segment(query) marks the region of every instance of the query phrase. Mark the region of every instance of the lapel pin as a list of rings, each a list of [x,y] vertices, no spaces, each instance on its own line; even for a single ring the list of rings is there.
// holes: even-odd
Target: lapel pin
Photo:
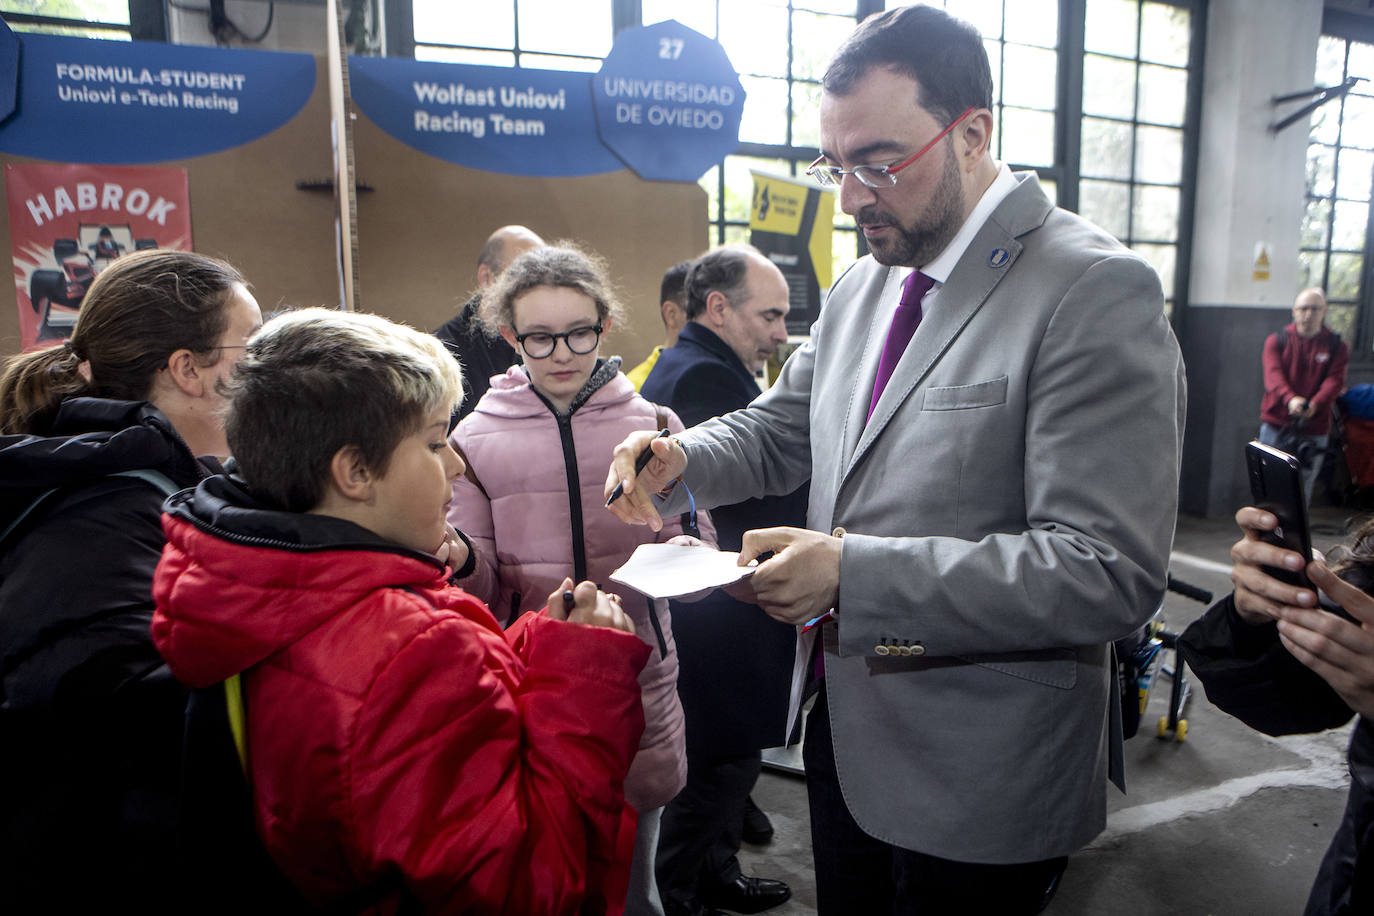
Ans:
[[[1004,248],[996,248],[990,253],[988,262],[991,267],[1000,268],[1006,266],[1010,259],[1010,254],[1008,250]]]

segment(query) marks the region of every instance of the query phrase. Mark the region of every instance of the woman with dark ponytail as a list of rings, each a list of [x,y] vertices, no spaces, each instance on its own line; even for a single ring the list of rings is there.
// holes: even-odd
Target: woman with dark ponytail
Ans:
[[[169,675],[150,639],[152,575],[164,543],[159,512],[166,488],[190,487],[217,470],[228,450],[222,426],[223,386],[262,316],[240,273],[222,261],[194,253],[152,250],[112,260],[89,288],[71,339],[50,349],[11,357],[0,376],[0,749],[0,894],[9,902],[41,901],[46,912],[80,912],[130,908],[142,913],[184,911],[187,901],[168,898],[185,693]]]

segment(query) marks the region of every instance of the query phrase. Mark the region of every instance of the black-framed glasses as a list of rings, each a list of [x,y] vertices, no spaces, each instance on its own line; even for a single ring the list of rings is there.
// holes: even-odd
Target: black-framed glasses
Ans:
[[[601,324],[577,327],[563,333],[554,333],[539,331],[516,335],[516,340],[520,345],[526,356],[532,359],[543,359],[552,355],[559,339],[563,340],[569,350],[575,355],[584,355],[592,352],[597,348],[603,328]]]
[[[806,173],[824,187],[838,187],[845,175],[852,174],[861,184],[874,189],[883,189],[897,185],[897,173],[914,163],[932,148],[970,114],[978,109],[968,108],[929,142],[912,156],[894,165],[886,166],[860,165],[849,170],[826,164],[824,155],[817,158],[808,168]]]

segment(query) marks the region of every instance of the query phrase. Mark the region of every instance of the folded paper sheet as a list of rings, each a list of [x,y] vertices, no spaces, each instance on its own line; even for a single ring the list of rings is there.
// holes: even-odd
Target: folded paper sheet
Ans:
[[[612,581],[628,586],[652,598],[676,597],[730,584],[753,574],[754,566],[737,566],[738,553],[718,550],[707,547],[657,543],[639,545],[627,562],[609,575]]]

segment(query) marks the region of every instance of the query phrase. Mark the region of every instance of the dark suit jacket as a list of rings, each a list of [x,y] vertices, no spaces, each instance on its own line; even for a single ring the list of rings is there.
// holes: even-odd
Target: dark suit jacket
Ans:
[[[679,690],[686,718],[688,748],[692,754],[727,754],[784,744],[787,704],[796,640],[795,628],[768,618],[757,606],[740,602],[719,590],[700,602],[670,602],[680,661]],[[725,341],[703,325],[689,321],[674,347],[664,349],[640,392],[646,399],[671,408],[689,426],[748,405],[760,392],[756,380]],[[777,526],[805,526],[808,487],[804,485],[789,495],[750,499],[711,510],[721,550],[739,551],[745,530]]]
[[[481,296],[475,296],[466,303],[458,314],[433,332],[461,364],[465,385],[465,395],[461,405],[451,418],[450,429],[473,410],[483,394],[489,389],[491,377],[505,374],[508,368],[520,361],[517,353],[504,339],[487,334],[475,316]]]

